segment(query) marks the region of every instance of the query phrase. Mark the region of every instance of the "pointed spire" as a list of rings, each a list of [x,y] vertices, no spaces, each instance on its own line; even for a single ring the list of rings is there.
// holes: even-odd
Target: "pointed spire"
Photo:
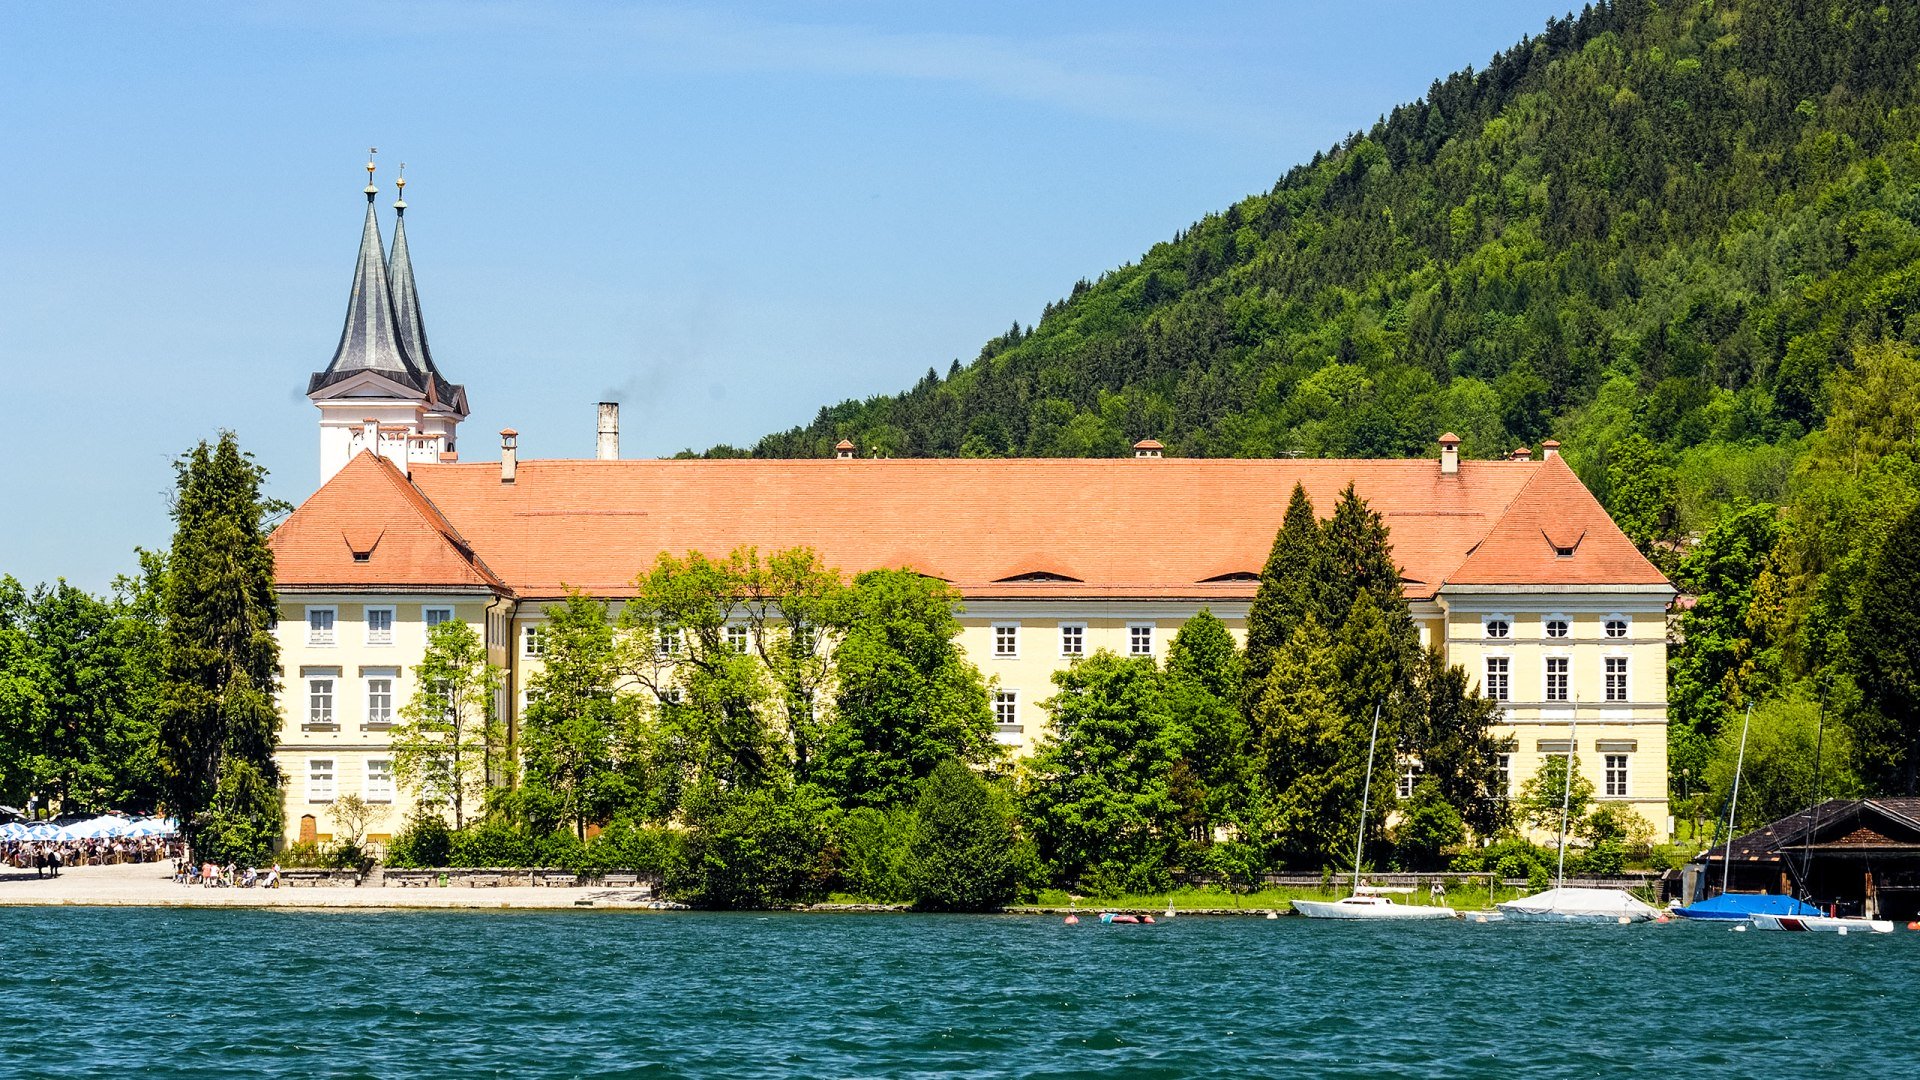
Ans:
[[[407,355],[424,374],[423,387],[431,400],[450,407],[465,416],[464,388],[448,382],[433,361],[425,333],[404,225],[404,215],[407,208],[404,193],[405,182],[403,162],[396,183],[398,193],[394,207],[396,214],[395,236],[387,264],[387,276],[390,288],[397,335]]]
[[[398,332],[386,270],[387,261],[379,229],[374,201],[378,191],[372,180],[375,169],[371,148],[368,169],[367,209],[347,315],[336,353],[326,370],[313,378],[309,393],[357,372],[372,371],[422,392],[427,382],[417,365],[411,359]]]

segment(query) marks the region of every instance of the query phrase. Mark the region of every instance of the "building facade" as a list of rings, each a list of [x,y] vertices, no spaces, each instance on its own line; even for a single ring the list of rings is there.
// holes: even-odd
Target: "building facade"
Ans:
[[[1666,611],[1674,589],[1623,535],[1549,442],[1540,460],[1462,461],[1450,436],[1431,459],[1399,460],[1174,460],[1146,441],[1131,460],[871,460],[842,451],[826,460],[619,460],[616,413],[602,406],[596,460],[522,460],[517,433],[503,431],[499,462],[461,462],[452,443],[467,397],[428,361],[403,235],[384,260],[371,197],[346,330],[333,362],[311,383],[321,416],[323,483],[272,536],[280,594],[283,726],[278,757],[286,782],[288,840],[329,837],[331,801],[350,792],[388,809],[373,838],[400,826],[411,801],[394,783],[390,731],[413,692],[429,628],[449,618],[470,624],[507,675],[496,706],[511,733],[539,664],[545,612],[573,589],[617,603],[659,554],[810,547],[841,572],[904,567],[950,582],[964,598],[961,646],[993,685],[997,738],[1019,754],[1045,737],[1052,673],[1095,650],[1161,658],[1184,621],[1208,609],[1241,639],[1260,572],[1296,482],[1326,514],[1349,482],[1386,520],[1418,630],[1500,702],[1515,747],[1502,766],[1511,793],[1549,756],[1573,752],[1600,800],[1626,802],[1666,833]],[[393,412],[342,420],[376,401]]]

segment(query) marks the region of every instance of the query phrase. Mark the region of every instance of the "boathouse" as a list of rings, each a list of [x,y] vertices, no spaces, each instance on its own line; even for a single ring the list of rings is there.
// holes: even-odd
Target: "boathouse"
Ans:
[[[1920,918],[1920,797],[1885,797],[1859,800],[1832,800],[1779,820],[1704,852],[1689,866],[1697,882],[1693,895],[1708,898],[1724,891],[1796,895],[1840,915],[1873,917],[1905,921]]]

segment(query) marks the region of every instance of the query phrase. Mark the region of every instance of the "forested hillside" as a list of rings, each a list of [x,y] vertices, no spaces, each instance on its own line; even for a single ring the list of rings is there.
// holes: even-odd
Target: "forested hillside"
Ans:
[[[1920,658],[1863,655],[1897,646],[1862,633],[1885,534],[1915,503],[1920,253],[1920,5],[1848,0],[1617,1],[1550,24],[1478,70],[1462,71],[1254,195],[1047,305],[1038,322],[989,341],[972,364],[929,373],[907,393],[825,408],[811,425],[761,439],[755,456],[823,456],[842,436],[879,455],[1123,455],[1136,438],[1157,437],[1176,455],[1424,456],[1448,428],[1478,457],[1550,436],[1638,542],[1700,600],[1675,663],[1676,789],[1683,768],[1699,783],[1712,739],[1727,717],[1755,699],[1804,718],[1835,704],[1849,720],[1853,761],[1875,787],[1915,787]]]

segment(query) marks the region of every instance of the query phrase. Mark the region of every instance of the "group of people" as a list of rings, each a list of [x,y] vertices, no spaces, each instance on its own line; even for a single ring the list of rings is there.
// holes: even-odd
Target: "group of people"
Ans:
[[[174,880],[179,883],[210,888],[228,887],[249,888],[255,887],[278,888],[280,881],[280,866],[276,863],[264,872],[251,866],[242,868],[231,861],[223,867],[210,861],[198,863],[183,855],[175,859]]]
[[[93,839],[58,841],[0,841],[0,863],[11,867],[36,869],[41,876],[56,876],[61,867],[153,862],[171,857],[178,847],[178,840],[151,837],[147,838]]]

